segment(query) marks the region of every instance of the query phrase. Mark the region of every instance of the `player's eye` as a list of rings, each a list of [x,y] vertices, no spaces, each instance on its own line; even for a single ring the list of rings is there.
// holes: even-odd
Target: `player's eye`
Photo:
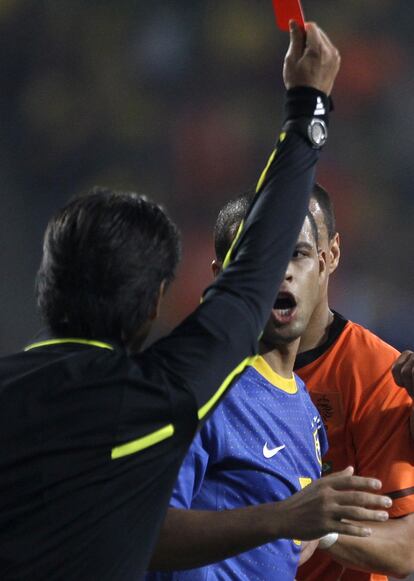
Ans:
[[[302,249],[295,249],[295,250],[293,253],[292,259],[293,258],[302,258],[308,256],[308,252],[306,250]]]

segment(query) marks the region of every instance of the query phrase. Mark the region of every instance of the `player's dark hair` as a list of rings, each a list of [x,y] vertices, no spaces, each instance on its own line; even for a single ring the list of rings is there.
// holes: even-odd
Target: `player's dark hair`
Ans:
[[[223,262],[230,247],[239,226],[241,222],[245,217],[252,201],[254,196],[253,192],[248,192],[225,204],[218,214],[214,229],[214,241],[216,256],[219,261]]]
[[[54,333],[79,337],[115,339],[127,343],[132,339],[154,311],[158,299],[160,286],[163,280],[167,285],[173,280],[180,255],[180,241],[177,229],[160,206],[134,193],[116,192],[105,189],[96,188],[87,195],[75,198],[51,219],[45,234],[42,262],[37,276],[36,287],[38,305],[46,323]]]
[[[329,240],[332,240],[336,233],[336,222],[333,203],[330,195],[325,188],[322,187],[319,183],[315,183],[311,194],[311,198],[315,200],[319,205],[322,211],[324,217],[324,221],[327,229]]]
[[[214,229],[214,241],[216,256],[219,261],[223,262],[230,247],[239,226],[241,222],[245,217],[252,201],[254,196],[252,192],[248,192],[235,199],[228,202],[219,212]],[[309,210],[307,216],[310,222],[313,235],[317,247],[319,243],[319,236],[316,222]]]

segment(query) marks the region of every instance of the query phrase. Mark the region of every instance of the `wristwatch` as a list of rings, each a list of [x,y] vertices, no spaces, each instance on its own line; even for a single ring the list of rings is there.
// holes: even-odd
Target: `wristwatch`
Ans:
[[[309,118],[301,117],[286,122],[283,128],[283,131],[295,131],[308,139],[314,149],[321,149],[326,143],[328,136],[328,129],[325,121],[317,117]]]

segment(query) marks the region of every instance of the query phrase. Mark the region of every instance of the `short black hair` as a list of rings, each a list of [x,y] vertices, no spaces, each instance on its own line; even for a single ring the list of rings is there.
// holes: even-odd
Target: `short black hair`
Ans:
[[[327,229],[329,241],[336,235],[336,222],[334,210],[334,206],[330,195],[326,189],[322,187],[319,183],[315,183],[311,195],[311,199],[313,199],[318,203],[321,208],[324,217],[324,221]]]
[[[241,222],[245,217],[252,201],[254,197],[253,192],[247,192],[226,203],[219,212],[214,228],[214,241],[216,256],[219,261],[223,262],[230,247],[239,226]]]
[[[219,261],[223,262],[230,247],[241,221],[245,218],[254,196],[253,192],[248,192],[226,203],[220,211],[217,218],[214,229],[214,241],[216,256]],[[319,236],[316,222],[309,210],[306,215],[310,222],[314,239],[318,248]]]
[[[156,305],[162,280],[168,284],[173,280],[180,255],[180,240],[177,228],[167,216],[162,207],[135,193],[114,191],[102,188],[94,188],[89,194],[75,198],[56,214],[49,223],[44,238],[43,258],[37,275],[36,286],[37,301],[43,318],[53,333],[92,338],[111,338],[124,343],[129,342],[149,318]]]

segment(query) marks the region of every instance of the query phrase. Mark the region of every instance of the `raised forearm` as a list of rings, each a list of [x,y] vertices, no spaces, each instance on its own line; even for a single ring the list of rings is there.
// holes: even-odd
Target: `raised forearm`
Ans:
[[[402,579],[414,571],[414,548],[413,517],[411,516],[400,519],[392,519],[385,523],[367,523],[373,531],[370,537],[362,538],[340,535],[338,541],[327,551],[334,560],[349,568],[370,572],[378,572]]]
[[[278,536],[277,522],[275,522],[275,504],[264,504],[228,511],[219,512],[175,509],[170,508],[163,526],[158,543],[150,565],[150,570],[171,570],[190,569],[220,561],[271,541]]]

